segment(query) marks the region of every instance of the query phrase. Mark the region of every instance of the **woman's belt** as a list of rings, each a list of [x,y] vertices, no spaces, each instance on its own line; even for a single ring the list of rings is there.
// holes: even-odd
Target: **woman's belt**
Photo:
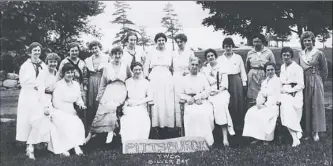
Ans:
[[[192,94],[186,94],[188,95],[192,97],[193,97],[197,94],[190,93]]]
[[[290,85],[292,88],[296,86],[298,84],[296,83],[282,83],[282,85]],[[292,95],[294,98],[297,92],[293,92],[291,93],[286,93]]]
[[[54,93],[46,90],[45,89],[45,94],[52,94]]]
[[[264,70],[264,67],[252,67],[251,65],[250,69],[263,70]]]

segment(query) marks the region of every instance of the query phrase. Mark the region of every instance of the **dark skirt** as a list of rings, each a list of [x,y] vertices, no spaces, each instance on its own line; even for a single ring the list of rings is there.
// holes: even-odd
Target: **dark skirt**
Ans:
[[[323,82],[321,76],[317,73],[312,73],[312,70],[306,70],[304,73],[305,77],[304,78],[305,85],[304,92],[304,111],[302,120],[303,128],[303,129],[306,133],[307,134],[311,134],[311,132],[325,132],[326,130],[325,108],[324,103],[324,89]]]
[[[239,74],[235,74],[233,75],[228,75],[228,90],[230,94],[229,110],[233,123],[236,133],[242,132],[244,124],[244,120],[246,112],[246,108],[245,97],[244,95],[242,82],[241,78]]]
[[[98,102],[96,101],[97,93],[98,95],[98,90],[100,85],[100,81],[102,76],[102,72],[93,72],[89,73],[91,74],[88,80],[87,97],[87,107],[88,109],[86,111],[86,123],[85,125],[86,129],[90,128],[91,125],[94,118],[95,117],[98,106]]]

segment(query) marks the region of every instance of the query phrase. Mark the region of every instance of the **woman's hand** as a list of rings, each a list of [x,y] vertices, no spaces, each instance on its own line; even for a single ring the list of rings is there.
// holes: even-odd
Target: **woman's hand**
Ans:
[[[44,114],[45,116],[49,116],[50,114],[50,112],[49,107],[44,107]]]
[[[84,110],[88,108],[84,105],[78,105],[78,107],[82,110]]]
[[[202,100],[200,99],[199,99],[194,102],[198,105],[201,105],[202,104]]]
[[[193,97],[191,97],[191,98],[188,102],[187,100],[188,105],[190,105],[194,104],[194,100],[195,101]]]
[[[214,96],[218,94],[218,92],[214,90],[213,89],[210,93],[210,96]]]
[[[258,109],[262,109],[266,107],[266,105],[257,105]]]
[[[190,73],[188,71],[184,71],[183,74],[183,76],[185,76]]]

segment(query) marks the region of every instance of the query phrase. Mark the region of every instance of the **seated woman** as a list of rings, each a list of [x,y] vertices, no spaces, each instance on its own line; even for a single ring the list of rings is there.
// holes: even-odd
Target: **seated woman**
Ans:
[[[266,79],[262,82],[260,91],[258,94],[256,101],[256,105],[251,107],[248,111],[245,116],[245,121],[243,133],[243,136],[252,137],[259,140],[268,141],[272,141],[274,138],[274,132],[277,118],[279,114],[279,109],[277,104],[280,92],[280,82],[279,78],[275,74],[275,63],[267,62],[264,66],[264,70],[266,75]],[[258,141],[253,141],[256,142]]]
[[[152,95],[149,86],[149,81],[145,79],[142,73],[143,69],[142,64],[138,62],[136,62],[131,65],[131,70],[134,76],[126,80],[126,87],[128,91],[128,98],[124,105],[123,111],[123,115],[120,120],[121,128],[120,132],[121,136],[122,142],[129,140],[133,140],[148,139],[150,131],[151,123],[147,108],[147,102],[152,101]]]
[[[49,107],[52,107],[51,99],[54,86],[57,80],[56,73],[57,72],[56,68],[61,58],[55,53],[51,53],[47,55],[45,61],[48,67],[43,68],[38,76],[36,81],[36,85],[38,90],[38,104],[36,104],[35,109],[32,110],[30,119],[31,125],[30,124],[31,129],[28,135],[27,144],[30,146],[31,150],[26,152],[30,159],[35,159],[34,153],[34,149],[32,145],[40,143],[50,143],[50,133],[52,126],[49,116]]]
[[[300,144],[300,140],[299,140],[302,136],[302,129],[300,123],[302,116],[303,99],[304,79],[303,70],[296,62],[292,61],[293,55],[293,50],[289,47],[284,47],[281,51],[281,55],[284,63],[281,67],[280,79],[281,81],[281,94],[280,98],[281,104],[280,111],[281,121],[282,125],[287,127],[293,139],[292,147],[296,147]]]
[[[180,94],[180,98],[186,101],[184,108],[184,120],[185,136],[189,136],[200,137],[204,138],[210,147],[214,142],[214,140],[212,132],[214,128],[214,121],[213,108],[211,104],[209,103],[207,99],[209,95],[210,86],[206,78],[203,74],[199,73],[199,60],[196,56],[190,59],[189,66],[190,74],[185,76],[182,83],[182,90]]]
[[[82,155],[83,153],[79,146],[84,144],[85,137],[85,133],[84,126],[82,122],[78,116],[76,111],[74,108],[74,103],[82,110],[86,109],[81,96],[80,86],[79,82],[73,81],[75,67],[67,62],[62,68],[62,72],[63,78],[56,83],[55,88],[53,92],[53,96],[52,101],[54,108],[51,108],[50,111],[51,120],[54,127],[51,131],[51,141],[49,144],[48,149],[54,153],[59,154],[61,153],[66,156],[70,156],[68,150],[74,148],[76,155]]]
[[[235,134],[233,127],[233,123],[228,109],[229,103],[230,95],[227,89],[228,87],[228,75],[223,70],[221,65],[216,60],[218,55],[215,50],[211,49],[207,49],[205,52],[205,56],[209,63],[208,62],[207,66],[202,68],[202,71],[206,77],[210,85],[210,91],[208,100],[212,103],[214,111],[214,115],[215,123],[222,127],[223,141],[224,146],[229,146],[228,137],[228,130],[231,136]]]
[[[122,61],[123,51],[121,47],[116,47],[111,50],[111,54],[113,58],[112,62],[108,64],[104,67],[100,85],[96,99],[99,103],[97,112],[94,118],[89,132],[85,142],[86,143],[97,133],[108,133],[106,143],[111,143],[113,139],[114,133],[114,129],[119,125],[117,121],[118,119],[116,112],[118,107],[123,103],[114,102],[110,99],[114,94],[108,93],[107,90],[113,86],[111,86],[113,82],[118,81],[124,82],[127,78],[131,77],[131,73],[128,65]],[[105,100],[101,101],[104,97]],[[124,92],[126,93],[126,88]]]

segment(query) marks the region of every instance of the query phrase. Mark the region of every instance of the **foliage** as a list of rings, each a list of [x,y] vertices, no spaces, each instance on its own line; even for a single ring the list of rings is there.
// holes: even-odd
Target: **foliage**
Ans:
[[[140,26],[139,29],[139,33],[140,37],[139,35],[138,45],[142,46],[144,51],[145,51],[145,46],[148,46],[153,44],[153,42],[150,37],[151,36],[148,36],[146,31],[146,27],[142,26]]]
[[[326,40],[330,38],[330,32],[322,32],[322,33],[318,35],[318,41],[322,43],[323,43],[323,48],[325,48],[325,42],[328,41]]]
[[[26,46],[35,41],[40,42],[43,46],[51,49],[59,54],[64,55],[60,50],[63,50],[65,43],[77,39],[81,33],[91,34],[97,37],[100,36],[96,28],[96,27],[88,25],[89,17],[95,16],[103,12],[105,7],[102,2],[92,1],[82,1],[78,2],[72,1],[5,1],[1,3],[1,39],[2,51],[7,50],[16,50],[20,51],[26,48]]]
[[[262,2],[252,2],[222,1],[199,1],[196,3],[201,5],[203,9],[208,9],[210,16],[203,20],[202,24],[206,26],[213,26],[215,30],[222,30],[224,34],[232,35],[234,34],[238,34],[248,39],[248,41],[252,39],[252,35],[256,33],[262,33],[264,28],[268,34],[270,32],[276,35],[285,35],[291,32],[295,32],[300,36],[304,30],[308,30],[313,31],[315,35],[332,29],[332,1],[298,1]]]
[[[172,4],[171,3],[167,3],[163,9],[163,11],[165,14],[165,16],[163,17],[161,22],[163,27],[166,28],[166,32],[165,32],[168,38],[172,39],[172,44],[173,50],[175,50],[174,45],[174,40],[173,40],[176,33],[182,29],[182,26],[179,21],[176,14]]]
[[[110,22],[113,23],[118,24],[122,25],[122,26],[119,32],[116,34],[115,39],[112,44],[121,44],[124,48],[125,43],[124,39],[125,39],[127,33],[129,32],[133,32],[137,33],[138,31],[130,27],[130,25],[135,25],[132,21],[127,18],[127,11],[131,9],[130,5],[127,2],[123,1],[115,1],[114,3],[115,11],[113,14],[113,16],[117,17],[112,21]]]
[[[283,43],[291,40],[291,36],[289,35],[280,34],[276,35],[268,34],[266,36],[267,41],[275,41],[277,45],[277,47],[279,47],[278,43],[281,42],[283,48]]]

